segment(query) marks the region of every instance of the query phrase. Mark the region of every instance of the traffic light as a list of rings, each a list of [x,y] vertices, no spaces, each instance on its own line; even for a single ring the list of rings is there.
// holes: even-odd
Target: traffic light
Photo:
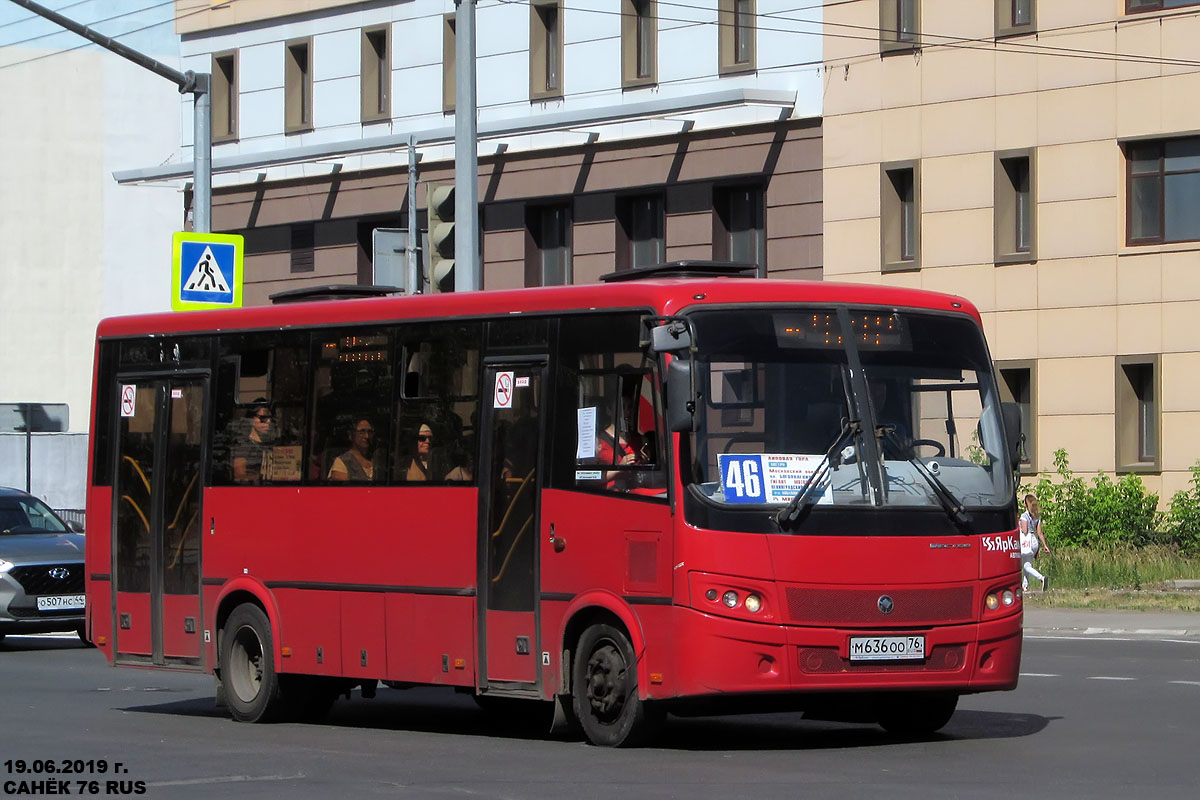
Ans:
[[[455,242],[455,188],[453,184],[439,184],[427,186],[428,214],[428,224],[430,251],[429,267],[432,290],[436,292],[446,292],[454,290]]]

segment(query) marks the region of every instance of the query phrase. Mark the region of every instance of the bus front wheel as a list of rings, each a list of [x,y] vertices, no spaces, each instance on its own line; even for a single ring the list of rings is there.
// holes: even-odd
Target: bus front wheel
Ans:
[[[221,661],[222,683],[226,691],[226,701],[235,720],[245,722],[270,721],[278,715],[282,702],[279,676],[275,671],[271,624],[268,618],[261,608],[252,604],[241,604],[232,612],[223,629]]]
[[[923,736],[935,733],[947,724],[956,710],[959,695],[952,693],[937,693],[913,692],[886,696],[880,699],[878,710],[878,723],[889,733],[901,736]]]
[[[580,639],[575,653],[572,686],[574,712],[587,739],[595,745],[617,747],[634,745],[643,741],[662,715],[640,698],[638,693],[636,660],[631,643],[623,632],[609,624],[596,624],[586,629]]]

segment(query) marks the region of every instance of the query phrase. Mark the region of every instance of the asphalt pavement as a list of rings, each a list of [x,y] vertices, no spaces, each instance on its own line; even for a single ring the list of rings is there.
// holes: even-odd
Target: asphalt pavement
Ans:
[[[1049,636],[1128,636],[1158,638],[1200,638],[1200,613],[1073,609],[1026,607],[1024,614],[1024,627],[1027,634]]]

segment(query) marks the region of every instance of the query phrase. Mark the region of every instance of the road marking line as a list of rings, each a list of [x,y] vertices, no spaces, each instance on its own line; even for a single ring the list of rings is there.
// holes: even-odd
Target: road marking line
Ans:
[[[1170,681],[1170,683],[1180,685],[1187,685],[1200,686],[1200,681],[1193,681],[1178,680],[1174,681]]]
[[[1054,678],[1061,677],[1061,674],[1043,673],[1029,673],[1023,672],[1019,673],[1020,677],[1035,677]]]
[[[1157,639],[1086,635],[1081,634],[1071,635],[1063,635],[1035,634],[1025,633],[1023,638],[1027,639],[1073,641],[1098,641],[1141,642],[1153,641],[1186,644],[1200,645],[1200,639]]]
[[[1133,681],[1137,680],[1136,678],[1128,677],[1100,676],[1088,676],[1087,679],[1092,680],[1119,681]]]
[[[300,773],[295,775],[279,775],[259,776],[237,775],[167,781],[146,782],[147,787],[178,786],[246,782],[275,781],[295,780],[305,778],[306,774]]]

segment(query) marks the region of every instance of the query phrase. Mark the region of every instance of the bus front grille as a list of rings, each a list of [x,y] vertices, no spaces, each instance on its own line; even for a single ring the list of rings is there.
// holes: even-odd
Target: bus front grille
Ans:
[[[789,621],[796,624],[813,625],[890,626],[906,626],[963,623],[974,620],[973,589],[969,586],[923,589],[837,589],[793,586],[786,589],[786,602]],[[890,608],[890,612],[885,614],[882,608]]]

